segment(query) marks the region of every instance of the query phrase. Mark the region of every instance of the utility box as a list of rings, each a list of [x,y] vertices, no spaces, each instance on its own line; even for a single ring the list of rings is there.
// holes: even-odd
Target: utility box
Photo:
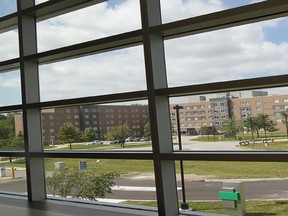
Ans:
[[[6,177],[6,169],[4,165],[3,164],[0,168],[0,177]]]
[[[244,191],[242,182],[238,181],[226,181],[228,182],[223,182],[223,186],[220,191],[219,196],[222,201],[223,208],[225,209],[225,214],[233,216],[245,216],[246,214],[246,209]]]
[[[54,165],[55,170],[56,169],[60,169],[64,168],[64,162],[55,162]]]

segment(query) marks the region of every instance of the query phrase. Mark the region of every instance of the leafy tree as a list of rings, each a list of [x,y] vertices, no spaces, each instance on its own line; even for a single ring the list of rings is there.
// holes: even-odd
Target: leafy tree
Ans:
[[[233,135],[235,139],[237,139],[236,135],[241,131],[242,131],[243,125],[241,121],[237,120],[234,118],[230,118],[228,119],[221,124],[220,127],[223,133],[228,134],[229,134]]]
[[[24,140],[23,135],[24,134],[20,133],[17,135],[15,135],[15,131],[14,114],[12,113],[10,113],[6,115],[0,115],[0,149],[3,150],[23,150],[24,148]]]
[[[144,135],[145,137],[149,137],[150,139],[151,135],[151,126],[150,122],[147,122],[144,127]]]
[[[207,135],[208,133],[208,127],[206,126],[201,126],[200,129],[200,133],[203,135]]]
[[[286,110],[281,112],[281,116],[283,117],[282,123],[285,124],[286,128],[286,135],[288,140],[288,109],[286,109]]]
[[[280,128],[276,128],[277,123],[272,120],[270,120],[269,126],[267,130],[267,131],[271,133],[271,137],[272,135],[272,133],[278,131],[279,129]]]
[[[70,149],[72,149],[72,142],[79,140],[80,134],[77,130],[78,129],[69,123],[65,123],[60,129],[58,133],[58,136],[61,141],[69,144]]]
[[[14,136],[15,136],[15,129],[14,120],[14,116],[13,114],[9,114],[7,115],[1,115],[0,120],[0,139],[8,139]]]
[[[106,136],[105,134],[106,139],[111,140],[119,140],[120,143],[122,147],[124,147],[125,141],[125,139],[131,136],[131,133],[129,128],[127,124],[125,124],[127,123],[123,124],[114,128],[109,131],[107,131]]]
[[[83,141],[87,141],[88,142],[96,139],[96,135],[94,130],[92,129],[94,128],[88,127],[90,128],[86,128],[83,133],[82,137]]]
[[[111,172],[99,174],[94,170],[80,170],[76,168],[65,167],[62,169],[56,170],[51,176],[47,177],[47,188],[52,194],[54,196],[58,194],[63,197],[70,196],[74,198],[79,198],[91,200],[97,200],[97,198],[104,198],[107,193],[112,193],[111,187],[115,184],[114,179],[120,176],[115,172]]]
[[[256,117],[256,123],[258,136],[259,138],[259,130],[262,129],[264,130],[265,136],[265,140],[267,137],[267,132],[271,127],[274,123],[273,120],[271,120],[268,114],[264,113],[258,113]]]
[[[257,128],[257,122],[256,117],[251,116],[247,117],[243,122],[243,125],[246,129],[247,132],[251,132],[252,137],[252,141],[254,139],[254,135],[253,133]]]

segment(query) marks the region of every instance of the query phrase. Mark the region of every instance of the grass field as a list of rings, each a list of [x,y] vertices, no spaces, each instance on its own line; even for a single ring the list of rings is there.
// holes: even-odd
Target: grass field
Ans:
[[[209,179],[235,179],[258,178],[281,178],[288,177],[288,162],[277,163],[279,162],[225,162],[217,161],[219,162],[209,161],[184,161],[185,174],[191,174],[205,176],[202,178]],[[122,173],[129,173],[133,172],[138,173],[147,173],[153,172],[153,162],[145,160],[122,160],[100,159],[97,164],[97,159],[83,159],[45,158],[45,171],[54,171],[54,162],[64,162],[66,166],[78,167],[80,161],[87,161],[87,169],[93,168],[100,172],[112,171],[116,171]],[[25,167],[24,160],[19,160],[12,163],[6,162],[1,163],[6,166]],[[176,162],[176,170],[179,174],[179,164],[180,163]]]
[[[246,212],[247,212],[246,216],[287,216],[288,214],[288,201],[247,201],[246,204]],[[189,202],[189,207],[193,209],[193,211],[211,213],[217,213],[219,214],[224,213],[224,209],[222,207],[222,203],[220,202]],[[130,201],[128,202],[124,202],[125,204],[129,204],[147,206],[156,207],[156,204],[157,205],[155,201],[146,202],[140,201]],[[180,204],[179,202],[179,206],[180,208]]]
[[[191,137],[191,140],[200,141],[211,142],[215,142],[232,141],[234,140],[235,142],[235,138],[224,138],[224,135],[200,135],[197,137]],[[287,139],[287,137],[286,133],[267,133],[267,139]],[[250,140],[252,139],[252,135],[250,134],[237,134],[236,137],[238,139],[236,139],[238,142],[240,137],[241,139],[242,140]],[[256,133],[254,133],[254,139],[263,139],[265,138],[265,134],[264,133],[260,133],[258,138]],[[220,136],[220,140],[219,138]]]

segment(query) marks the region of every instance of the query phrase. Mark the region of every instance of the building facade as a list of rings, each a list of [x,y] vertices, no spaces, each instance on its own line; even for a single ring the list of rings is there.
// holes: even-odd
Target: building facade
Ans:
[[[59,142],[57,135],[63,124],[68,123],[74,126],[80,131],[85,131],[86,128],[93,128],[96,134],[97,139],[105,139],[105,134],[116,127],[124,124],[128,126],[131,132],[131,136],[138,137],[142,137],[144,134],[144,125],[149,121],[148,105],[138,105],[86,105],[64,108],[45,109],[41,111],[42,128],[43,140],[47,143],[55,143]],[[15,124],[16,134],[23,130],[22,115],[19,114],[15,116]]]
[[[286,127],[283,123],[284,118],[280,115],[282,111],[287,111],[288,107],[288,95],[269,95],[264,92],[258,91],[255,94],[251,91],[251,95],[247,93],[241,95],[247,95],[241,97],[240,93],[237,94],[238,97],[234,97],[229,94],[221,95],[224,97],[210,97],[206,102],[201,96],[202,100],[179,104],[184,108],[179,111],[180,115],[180,119],[181,133],[188,135],[194,135],[199,133],[201,126],[214,127],[218,130],[220,129],[220,125],[227,119],[233,117],[238,120],[244,120],[248,117],[255,116],[260,113],[264,113],[269,115],[270,119],[277,123],[276,128],[281,132],[286,132]],[[177,128],[175,111],[171,105],[171,116],[172,128]]]

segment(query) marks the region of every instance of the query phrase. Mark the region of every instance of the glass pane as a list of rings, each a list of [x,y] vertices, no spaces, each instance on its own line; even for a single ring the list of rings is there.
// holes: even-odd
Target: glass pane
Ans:
[[[19,57],[18,34],[18,30],[14,30],[6,32],[0,34],[0,44],[1,42],[0,51],[0,61],[2,61],[10,59]]]
[[[287,37],[284,36],[287,29],[287,19],[277,19],[269,21],[253,24],[200,34],[183,38],[165,41],[165,45],[168,79],[168,83],[170,87],[185,85],[199,84],[231,80],[269,76],[286,74],[287,63],[288,61],[286,53],[288,52]]]
[[[287,207],[287,189],[285,186],[287,183],[285,179],[288,175],[288,163],[266,162],[244,162],[188,161],[184,161],[184,170],[185,174],[184,178],[185,182],[185,194],[189,204],[189,207],[195,211],[215,213],[225,213],[228,215],[234,215],[230,211],[234,211],[241,206],[241,202],[246,205],[246,209],[247,215],[284,215]],[[239,199],[236,198],[236,209],[230,208],[223,208],[225,197],[221,200],[220,195],[220,191],[228,192],[226,188],[234,188],[236,193],[237,192],[241,193]],[[180,169],[178,169],[177,179],[181,188]],[[182,190],[179,190],[180,205],[182,202]],[[239,186],[242,190],[238,190]],[[278,200],[284,200],[282,202]],[[230,214],[227,214],[229,210]]]
[[[210,151],[217,150],[221,151],[226,150],[240,151],[245,150],[277,150],[288,151],[286,128],[288,104],[288,89],[284,86],[283,88],[265,89],[260,89],[248,91],[229,92],[216,94],[199,95],[170,99],[171,109],[171,120],[174,145],[175,150],[179,150],[179,130],[177,124],[177,110],[179,111],[181,142],[183,150],[205,150]],[[176,110],[176,105],[181,108]]]
[[[0,3],[0,17],[16,12],[17,8],[16,4],[16,0],[1,0]]]
[[[22,100],[21,97],[21,92],[20,75],[19,71],[14,71],[12,72],[0,73],[0,106],[15,105],[16,105],[20,104]]]
[[[149,118],[148,107],[147,102],[143,101],[139,102],[136,101],[129,104],[114,104],[92,105],[85,105],[62,108],[54,108],[42,110],[42,122],[43,140],[45,140],[45,150],[65,150],[69,149],[76,150],[119,150],[124,148],[131,150],[152,150],[151,141],[151,132]]]
[[[161,6],[163,23],[165,23],[179,20],[198,16],[206,14],[220,11],[228,9],[246,5],[262,1],[260,0],[219,0],[214,1],[208,0],[161,0]]]
[[[78,97],[93,96],[105,94],[118,93],[130,91],[142,90],[146,90],[145,71],[143,56],[142,47],[136,47],[123,50],[86,57],[47,65],[40,66],[40,87],[41,101],[45,101],[52,100],[72,98]]]
[[[153,161],[123,160],[93,159],[77,159],[63,158],[59,159],[55,158],[51,159],[46,158],[45,161],[47,191],[49,197],[59,195],[63,197],[69,196],[74,198],[87,199],[94,201],[98,201],[118,203],[126,203],[130,200],[156,200],[156,191],[153,170]],[[61,182],[66,182],[73,181],[73,177],[78,176],[79,174],[78,182],[74,182],[71,187],[75,190],[69,190],[72,188],[67,188],[67,184],[61,184]],[[100,178],[97,182],[106,181],[102,186],[94,183],[92,188],[90,181],[97,179],[97,177]],[[107,191],[111,189],[110,193],[101,193],[104,186]],[[85,190],[81,190],[85,186],[91,186]],[[86,193],[88,189],[90,193]],[[78,193],[74,191],[82,191]],[[87,174],[91,175],[88,178]],[[108,174],[112,175],[109,178]]]
[[[139,29],[141,25],[140,16],[140,10],[139,1],[116,1],[108,2],[110,1],[98,4],[73,12],[44,21],[37,24],[38,45],[39,51],[44,51],[91,40],[93,40],[134,30]],[[56,38],[55,32],[57,32],[57,36]]]
[[[21,194],[22,195],[26,195],[27,193],[26,171],[25,166],[25,160],[24,158],[4,157],[0,157],[1,162],[0,160],[1,165],[0,170],[1,177],[0,178],[0,192]]]
[[[48,1],[50,0],[35,0],[35,4],[38,4],[43,3]]]

